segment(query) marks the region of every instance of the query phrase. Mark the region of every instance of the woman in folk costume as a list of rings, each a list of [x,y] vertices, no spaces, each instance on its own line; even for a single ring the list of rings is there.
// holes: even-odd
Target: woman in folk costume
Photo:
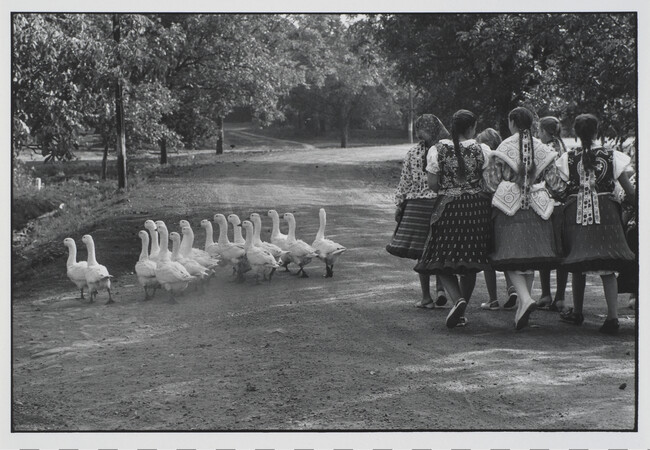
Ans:
[[[415,124],[419,143],[408,152],[403,163],[400,181],[396,190],[395,199],[396,208],[395,219],[398,223],[391,242],[386,246],[386,250],[391,254],[399,257],[417,260],[421,256],[429,230],[429,224],[437,194],[429,188],[427,181],[426,160],[430,148],[441,139],[450,137],[448,131],[437,117],[431,114],[424,114],[418,118]],[[416,307],[430,309],[446,304],[447,300],[440,278],[436,277],[437,298],[434,303],[430,293],[430,274],[419,274],[422,295],[422,299],[415,304]]]
[[[607,316],[599,331],[609,334],[617,334],[619,326],[617,312],[617,281],[615,273],[626,269],[636,258],[626,242],[621,217],[621,208],[613,194],[617,180],[629,198],[634,198],[635,190],[625,170],[630,163],[630,157],[621,152],[605,148],[595,142],[598,130],[598,119],[590,114],[582,114],[575,119],[574,126],[575,132],[581,143],[581,147],[571,151],[561,157],[557,163],[561,176],[568,184],[567,189],[568,197],[564,214],[563,237],[566,256],[561,263],[564,269],[572,273],[573,307],[560,315],[562,321],[579,325],[585,320],[582,313],[585,287],[585,273],[596,273],[601,276],[607,307]]]
[[[489,249],[491,233],[490,226],[490,200],[482,181],[482,173],[487,161],[490,151],[487,146],[478,144],[473,138],[476,128],[477,117],[471,112],[466,110],[459,110],[452,117],[452,140],[444,139],[430,149],[427,159],[427,166],[429,185],[438,195],[435,209],[431,217],[430,233],[422,257],[414,269],[419,273],[439,275],[448,294],[455,303],[446,319],[446,326],[450,328],[465,324],[464,313],[473,290],[476,278],[476,273],[490,268],[487,257]],[[462,275],[460,285],[456,275]]]
[[[519,107],[509,112],[509,127],[513,135],[503,141],[496,151],[492,152],[489,166],[485,173],[486,186],[495,191],[491,202],[494,208],[494,247],[490,259],[495,269],[507,272],[517,292],[519,301],[515,317],[515,327],[518,331],[527,325],[530,315],[536,307],[536,303],[530,296],[534,279],[534,270],[552,269],[559,261],[552,224],[550,219],[555,204],[549,191],[562,191],[565,187],[553,163],[558,154],[532,136],[533,115],[527,108]]]
[[[541,296],[537,303],[539,308],[547,309],[551,311],[562,311],[564,307],[565,294],[568,276],[568,272],[558,266],[556,273],[556,293],[553,299],[551,292],[550,280],[551,270],[540,270]],[[558,158],[568,151],[561,137],[561,122],[555,117],[551,116],[547,116],[539,119],[539,137],[542,142],[550,147],[558,153]],[[563,212],[562,203],[556,200],[554,211],[551,219],[555,228],[556,238],[559,242],[561,231]],[[558,244],[559,250],[562,244]]]
[[[489,301],[481,303],[481,309],[494,311],[499,309],[499,302],[497,296],[497,290],[496,271],[492,268],[484,270],[484,278],[489,297]],[[476,141],[481,144],[486,144],[492,150],[496,150],[502,141],[500,134],[492,128],[487,128],[476,136]],[[516,291],[512,285],[506,272],[505,277],[506,281],[508,298],[503,304],[503,308],[507,310],[514,309],[516,305],[517,297]]]

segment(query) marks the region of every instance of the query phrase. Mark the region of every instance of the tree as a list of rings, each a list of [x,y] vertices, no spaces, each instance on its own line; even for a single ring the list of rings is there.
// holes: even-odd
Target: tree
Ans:
[[[295,51],[295,58],[304,69],[306,81],[293,89],[288,99],[288,107],[296,117],[300,128],[305,120],[317,135],[329,124],[339,130],[341,147],[347,147],[350,124],[356,122],[371,128],[382,122],[395,122],[400,120],[395,100],[399,90],[394,82],[392,67],[377,50],[377,44],[364,21],[347,22],[339,15],[300,15],[292,17],[296,25],[295,40],[299,46]]]
[[[177,26],[182,29],[186,38],[174,51],[165,79],[168,87],[180,98],[180,109],[169,117],[172,128],[180,134],[188,145],[193,145],[201,138],[217,135],[217,153],[223,152],[222,119],[237,106],[250,106],[254,114],[260,121],[267,123],[282,115],[278,107],[278,99],[300,80],[301,75],[288,53],[291,44],[286,35],[292,28],[287,18],[278,14],[262,15],[224,14],[192,15],[163,16],[163,23],[167,26]]]
[[[395,61],[401,79],[414,85],[421,95],[420,110],[439,114],[445,120],[456,110],[462,108],[471,109],[478,114],[484,126],[497,126],[504,137],[508,135],[507,112],[515,106],[526,105],[538,110],[563,116],[585,111],[598,111],[609,133],[634,134],[636,118],[634,99],[636,88],[634,14],[602,14],[417,14],[382,15],[374,25],[375,34],[391,59]]]

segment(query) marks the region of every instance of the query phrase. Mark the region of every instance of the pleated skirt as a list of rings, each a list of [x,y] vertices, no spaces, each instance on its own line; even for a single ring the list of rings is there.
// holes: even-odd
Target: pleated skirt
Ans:
[[[494,248],[489,258],[495,270],[506,271],[550,270],[556,268],[560,261],[560,256],[554,229],[560,228],[552,219],[546,220],[542,219],[533,209],[519,210],[512,216],[508,216],[495,207],[493,211],[494,235]]]
[[[620,204],[615,201],[608,195],[599,195],[600,224],[583,225],[576,223],[577,202],[575,196],[570,196],[565,206],[562,238],[566,255],[561,264],[563,269],[572,272],[614,271],[620,272],[629,270],[635,263],[635,255],[628,245],[624,231],[622,221]]]
[[[490,198],[482,194],[464,194],[457,198],[439,196],[424,251],[414,270],[420,273],[431,274],[454,274],[475,273],[490,268],[488,261],[488,255],[491,241]]]
[[[422,254],[429,231],[430,223],[430,219],[435,205],[436,199],[414,199],[406,201],[406,205],[401,219],[397,225],[390,243],[386,246],[386,250],[391,254],[398,257],[418,260]]]

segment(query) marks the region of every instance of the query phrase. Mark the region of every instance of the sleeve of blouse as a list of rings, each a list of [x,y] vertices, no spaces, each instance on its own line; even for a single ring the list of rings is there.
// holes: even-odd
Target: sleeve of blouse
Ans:
[[[488,145],[481,143],[483,144],[480,144],[482,152],[483,152],[484,159],[484,163],[482,169],[485,170],[488,166],[490,158],[490,153],[491,155],[492,151]]]
[[[427,164],[426,171],[430,173],[435,174],[439,173],[438,155],[438,151],[437,146],[432,146],[429,150],[427,157]]]
[[[557,169],[559,175],[564,182],[568,182],[569,180],[568,154],[569,153],[564,153],[562,156],[555,160],[555,166]]]
[[[623,152],[619,151],[614,151],[614,160],[613,164],[614,176],[617,180],[621,175],[631,163],[631,158]]]
[[[409,151],[406,156],[403,163],[402,168],[400,179],[396,190],[394,203],[395,202],[396,207],[400,205],[406,200],[406,195],[409,191],[412,185],[412,173],[410,160],[411,158],[411,152]]]
[[[491,156],[487,156],[487,163],[484,168],[483,173],[483,177],[486,187],[488,191],[495,192],[498,186],[503,179],[502,174],[502,168],[497,157]]]
[[[546,182],[546,186],[554,198],[562,199],[567,187],[567,182],[563,178],[561,172],[556,164],[551,163],[544,170],[544,181]]]

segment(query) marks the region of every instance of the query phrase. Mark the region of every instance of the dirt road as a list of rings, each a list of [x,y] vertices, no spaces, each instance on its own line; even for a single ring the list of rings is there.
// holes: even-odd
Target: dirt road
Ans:
[[[449,330],[443,325],[448,309],[430,311],[413,308],[419,289],[412,262],[390,256],[383,248],[394,230],[392,195],[407,146],[345,149],[312,149],[240,155],[231,152],[215,163],[181,170],[175,175],[161,176],[131,193],[130,202],[118,205],[117,218],[92,230],[99,260],[116,276],[114,293],[117,303],[107,307],[105,293],[93,304],[76,299],[75,287],[65,278],[65,258],[43,268],[34,279],[13,289],[13,426],[16,431],[45,430],[210,430],[632,430],[635,424],[636,359],[635,317],[620,295],[622,332],[613,338],[596,332],[606,311],[599,280],[589,278],[583,327],[560,324],[556,313],[536,311],[527,330],[513,331],[514,311],[481,311],[479,305],[487,296],[481,275],[467,313],[468,327]],[[132,271],[140,250],[137,234],[146,218],[165,220],[171,231],[178,230],[178,220],[189,219],[196,233],[195,246],[201,246],[205,236],[198,222],[219,212],[247,217],[252,211],[263,214],[263,239],[268,239],[270,221],[264,214],[269,209],[295,212],[298,237],[310,242],[317,232],[319,207],[328,210],[327,236],[349,248],[334,268],[334,278],[322,278],[325,266],[316,260],[307,267],[308,279],[279,271],[271,282],[256,286],[250,278],[242,284],[230,283],[228,271],[221,271],[204,291],[189,291],[173,305],[162,292],[146,303]]]

